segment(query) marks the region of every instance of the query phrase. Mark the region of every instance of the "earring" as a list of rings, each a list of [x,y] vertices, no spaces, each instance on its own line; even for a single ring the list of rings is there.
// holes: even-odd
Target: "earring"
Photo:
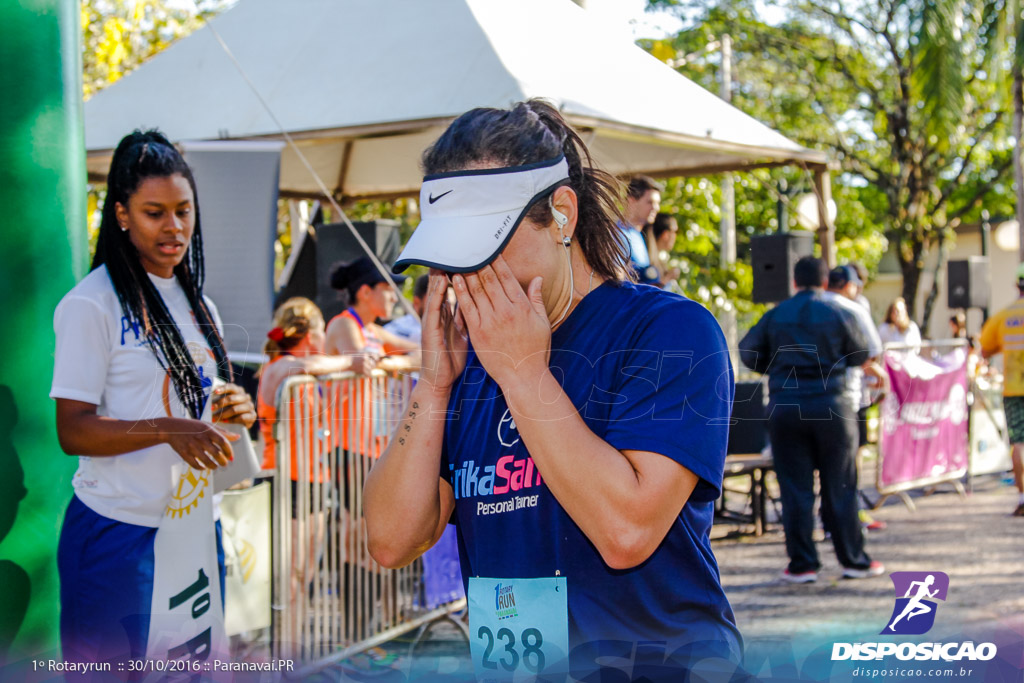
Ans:
[[[127,226],[123,225],[121,225],[120,228],[122,232],[127,232],[128,229]]]
[[[567,237],[563,237],[562,242],[563,246],[567,248],[570,247],[571,243],[571,237],[565,236]]]

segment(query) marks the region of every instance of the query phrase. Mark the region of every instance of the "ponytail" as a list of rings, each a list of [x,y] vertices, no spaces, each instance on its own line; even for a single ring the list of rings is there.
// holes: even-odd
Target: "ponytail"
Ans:
[[[267,335],[267,339],[263,347],[263,352],[272,359],[287,353],[301,342],[309,333],[317,323],[322,323],[323,318],[320,309],[310,300],[304,297],[293,297],[281,304],[275,312],[273,322],[274,326]]]

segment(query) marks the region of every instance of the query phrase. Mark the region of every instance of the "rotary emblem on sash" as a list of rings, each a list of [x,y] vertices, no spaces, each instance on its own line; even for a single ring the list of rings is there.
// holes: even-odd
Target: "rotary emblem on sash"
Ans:
[[[167,513],[172,517],[182,517],[190,513],[192,509],[198,506],[199,500],[205,496],[205,489],[210,483],[211,470],[196,470],[189,467],[182,475],[167,507]]]

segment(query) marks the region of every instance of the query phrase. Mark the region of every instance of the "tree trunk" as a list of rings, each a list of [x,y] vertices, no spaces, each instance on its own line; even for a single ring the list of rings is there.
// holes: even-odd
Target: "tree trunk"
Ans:
[[[945,278],[946,268],[948,257],[948,253],[946,236],[944,232],[939,232],[938,256],[935,269],[933,273],[933,282],[927,297],[924,303],[924,308],[920,328],[923,336],[927,337],[934,306],[939,294],[940,287]]]
[[[909,317],[913,320],[916,316],[916,297],[919,285],[922,269],[919,258],[913,258],[901,264],[902,274],[903,278],[901,296],[905,301]]]

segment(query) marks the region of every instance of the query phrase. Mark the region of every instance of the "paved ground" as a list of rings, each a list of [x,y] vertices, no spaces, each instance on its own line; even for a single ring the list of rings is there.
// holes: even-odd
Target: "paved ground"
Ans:
[[[963,628],[1005,622],[1024,634],[1024,518],[1011,518],[1008,513],[1017,505],[1015,491],[995,478],[977,481],[974,492],[963,499],[946,486],[930,496],[913,496],[918,510],[910,511],[896,498],[872,514],[889,525],[884,531],[868,533],[868,553],[885,564],[887,572],[938,570],[950,575],[950,590],[935,628]],[[818,583],[794,586],[781,583],[777,575],[785,565],[784,539],[780,531],[775,530],[760,538],[750,537],[714,545],[726,591],[734,608],[741,631],[748,638],[783,634],[820,636],[829,631],[878,634],[893,607],[893,586],[887,576],[853,581],[840,579],[841,570],[829,543],[822,541],[818,547],[823,566]]]
[[[946,485],[930,495],[914,494],[917,511],[908,510],[898,498],[891,498],[873,516],[889,524],[885,530],[868,534],[868,550],[872,557],[885,563],[887,571],[941,571],[950,575],[950,591],[928,639],[959,639],[998,631],[1019,641],[1024,635],[1024,519],[1009,516],[1017,501],[1014,489],[995,476],[976,480],[973,492],[963,499]],[[722,538],[713,542],[724,584],[749,652],[770,643],[858,638],[873,639],[885,625],[893,607],[893,586],[887,575],[865,580],[843,580],[830,544],[820,535],[819,551],[824,566],[816,584],[784,585],[777,577],[786,563],[783,536],[778,525],[773,523],[765,535]],[[396,680],[408,680],[426,665],[455,681],[471,673],[466,641],[456,626],[440,622],[415,649],[415,656],[409,657],[412,635],[392,642],[371,653],[361,655],[323,675],[323,680],[353,680],[363,678],[356,672],[402,672]],[[716,525],[714,536],[723,536],[731,528]],[[769,505],[769,518],[777,513]]]

